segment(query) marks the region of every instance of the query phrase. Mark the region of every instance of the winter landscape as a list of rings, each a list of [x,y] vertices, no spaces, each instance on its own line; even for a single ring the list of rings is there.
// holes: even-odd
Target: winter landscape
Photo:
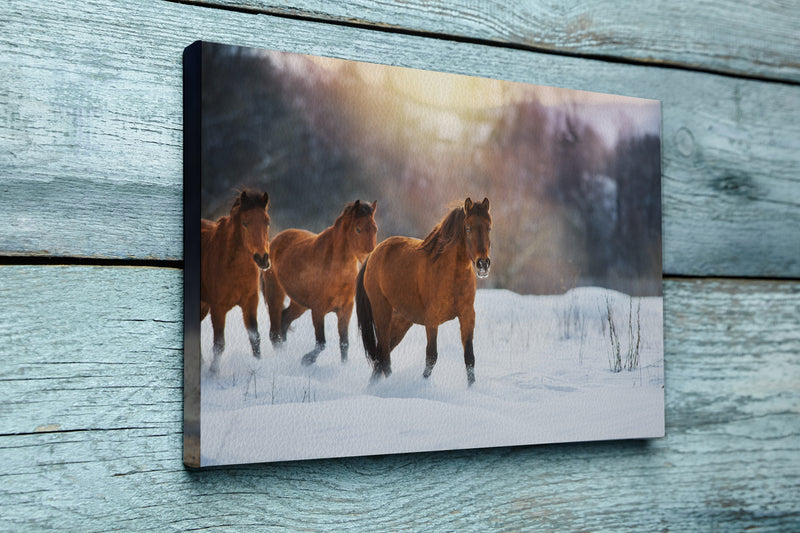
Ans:
[[[662,297],[633,297],[603,288],[578,288],[557,296],[521,295],[502,289],[479,289],[476,296],[476,383],[468,388],[457,321],[450,321],[439,328],[439,359],[430,379],[424,379],[425,328],[414,326],[392,354],[393,375],[370,385],[371,369],[362,349],[354,316],[350,326],[350,358],[345,365],[340,361],[334,314],[326,317],[327,348],[312,367],[300,365],[301,356],[313,347],[314,337],[309,312],[295,323],[283,348],[275,351],[267,340],[268,318],[262,302],[259,312],[259,327],[262,334],[262,359],[253,358],[239,307],[229,312],[225,335],[227,344],[217,375],[208,372],[213,334],[208,317],[202,324],[201,346],[203,355],[201,449],[202,465],[273,461],[575,441],[657,437],[663,435],[664,421]]]
[[[438,361],[429,380],[424,378],[426,338],[423,326],[414,326],[391,355],[393,374],[373,384],[354,315],[350,322],[350,361],[341,363],[335,315],[326,316],[327,347],[312,366],[301,366],[301,358],[315,347],[310,312],[291,325],[287,341],[278,351],[270,344],[268,315],[263,300],[258,307],[261,359],[254,358],[239,306],[228,312],[224,349],[217,374],[209,372],[213,340],[210,319],[201,323],[202,370],[198,387],[193,375],[187,391],[199,390],[200,451],[196,451],[196,413],[188,421],[188,455],[210,465],[577,441],[658,437],[664,432],[661,193],[661,108],[657,101],[329,58],[206,43],[202,57],[201,218],[212,221],[228,215],[243,186],[269,193],[270,240],[289,228],[323,233],[355,199],[375,206],[376,242],[395,236],[423,238],[455,207],[487,197],[491,204],[491,275],[479,282],[475,302],[475,384],[469,387],[457,320],[438,328]],[[229,272],[220,271],[212,284],[233,278]],[[199,399],[190,393],[186,403],[194,410]],[[317,270],[326,280],[333,270]],[[195,355],[186,360],[196,369]]]

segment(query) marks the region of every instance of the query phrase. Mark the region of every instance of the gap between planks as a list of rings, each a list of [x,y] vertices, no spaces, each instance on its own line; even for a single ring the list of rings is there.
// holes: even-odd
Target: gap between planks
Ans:
[[[114,258],[71,256],[24,255],[0,255],[0,266],[98,266],[121,267],[146,267],[180,269],[184,269],[184,263],[182,259],[148,259],[126,258]]]
[[[15,255],[0,255],[0,266],[76,266],[99,267],[144,267],[174,269],[183,270],[184,264],[183,259],[139,259],[117,258],[105,258],[74,256]],[[707,276],[682,274],[674,274],[665,272],[662,277],[663,281],[713,281],[717,280],[751,282],[778,282],[795,283],[800,282],[800,277],[781,277],[730,275],[711,275]]]

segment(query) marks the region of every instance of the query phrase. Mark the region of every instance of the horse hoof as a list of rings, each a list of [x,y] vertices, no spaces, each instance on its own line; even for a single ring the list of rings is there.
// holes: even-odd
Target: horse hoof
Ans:
[[[474,384],[475,380],[474,369],[472,368],[468,368],[467,370],[468,386],[472,386]]]
[[[374,384],[380,381],[384,378],[387,378],[391,375],[392,371],[390,366],[381,366],[379,365],[374,368],[372,375],[370,379],[370,385]]]
[[[301,362],[303,366],[309,366],[315,363],[317,358],[317,356],[313,354],[305,354],[302,359]]]
[[[432,372],[433,368],[432,366],[426,366],[424,371],[423,373],[423,377],[427,379],[428,378],[429,378]]]

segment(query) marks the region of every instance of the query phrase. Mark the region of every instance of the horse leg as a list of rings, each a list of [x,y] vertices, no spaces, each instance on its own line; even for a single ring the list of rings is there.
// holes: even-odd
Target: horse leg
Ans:
[[[395,313],[392,317],[391,324],[390,347],[390,351],[394,349],[402,340],[407,332],[414,323]]]
[[[274,346],[278,346],[286,338],[281,335],[282,321],[282,314],[286,295],[276,278],[274,271],[272,269],[262,274],[262,290],[267,307],[270,320],[270,329],[269,336],[270,340]]]
[[[281,341],[285,342],[287,337],[287,333],[291,323],[301,316],[308,308],[304,307],[293,300],[291,300],[289,306],[282,310],[280,324],[281,324],[280,335]]]
[[[316,341],[315,348],[310,352],[304,355],[302,359],[302,364],[306,366],[314,364],[319,354],[324,350],[326,343],[324,329],[324,312],[317,309],[312,309],[312,321],[314,326]]]
[[[220,355],[224,352],[225,344],[224,334],[226,318],[226,312],[211,308],[211,315],[213,334],[214,339],[213,344],[213,358],[209,369],[212,374],[218,373]]]
[[[464,359],[467,373],[468,385],[471,386],[475,381],[474,368],[475,360],[473,348],[473,337],[475,318],[474,309],[470,308],[467,312],[459,317],[459,321],[461,333],[462,343],[464,350]]]
[[[438,333],[438,326],[426,326],[427,343],[426,350],[426,365],[423,374],[423,378],[428,378],[431,374],[432,370],[438,359],[437,341]]]
[[[382,377],[388,377],[392,374],[391,365],[391,332],[393,310],[388,300],[381,294],[377,294],[370,298],[372,305],[374,322],[377,344],[377,356],[375,361],[373,361],[373,373],[370,382],[375,383]]]
[[[200,321],[202,322],[208,314],[210,310],[210,306],[206,303],[205,302],[201,302],[200,313]]]
[[[339,339],[341,358],[342,362],[346,362],[348,358],[349,344],[349,324],[352,314],[354,301],[352,300],[337,312],[338,326]]]
[[[261,355],[260,350],[260,335],[258,329],[257,317],[258,299],[258,292],[255,292],[246,302],[242,307],[243,315],[245,324],[251,345],[253,354],[256,359],[260,359]]]

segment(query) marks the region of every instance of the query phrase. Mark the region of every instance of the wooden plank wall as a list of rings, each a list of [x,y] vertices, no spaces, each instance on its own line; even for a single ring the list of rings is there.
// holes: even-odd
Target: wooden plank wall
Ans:
[[[796,3],[720,0],[626,5],[606,0],[517,2],[452,0],[268,2],[261,0],[43,2],[7,0],[0,6],[0,301],[0,530],[138,530],[255,529],[384,531],[653,530],[675,531],[800,530],[800,148],[800,8]],[[659,440],[558,445],[317,461],[190,471],[181,464],[182,382],[182,49],[196,39],[293,51],[657,99],[663,101],[664,300],[667,438]]]

